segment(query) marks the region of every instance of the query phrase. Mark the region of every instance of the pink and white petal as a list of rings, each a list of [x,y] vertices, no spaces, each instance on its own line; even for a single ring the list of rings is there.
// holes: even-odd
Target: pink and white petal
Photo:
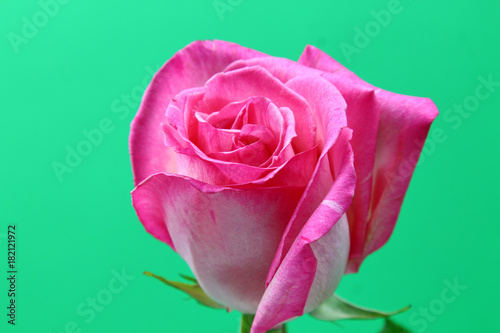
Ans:
[[[351,231],[351,252],[347,272],[357,272],[362,262],[367,255],[379,248],[388,240],[398,217],[402,202],[407,189],[430,125],[439,112],[433,102],[427,99],[395,94],[376,88],[362,80],[328,55],[315,47],[308,46],[301,57],[299,63],[327,72],[322,76],[337,86],[346,99],[348,106],[347,110],[348,124],[355,131],[352,143],[355,156],[363,156],[363,159],[356,158],[355,165],[358,176],[356,194],[348,214]],[[405,169],[404,173],[398,171]]]
[[[335,178],[335,165],[344,159],[335,161],[336,164],[333,164],[334,160],[330,160],[329,153],[333,146],[333,144],[328,143],[321,155],[302,197],[297,206],[291,220],[286,229],[281,241],[267,278],[266,283],[270,283],[277,270],[301,232],[309,219],[331,189],[334,183]],[[352,136],[352,131],[348,128],[344,128],[341,132],[345,138],[342,140],[349,140]],[[341,145],[341,141],[336,145]],[[353,177],[355,180],[355,173]]]
[[[318,125],[316,130],[322,135],[320,147],[322,147],[321,156],[324,156],[335,143],[341,131],[342,127],[346,126],[346,122],[345,109],[346,105],[344,100],[336,88],[326,80],[320,77],[310,76],[301,76],[287,82],[287,86],[303,96],[311,105],[318,117],[315,121]],[[278,186],[282,181],[293,180],[295,185],[300,186],[306,186],[310,181],[317,163],[313,163],[316,158],[312,149],[296,155],[262,179],[252,182],[254,184],[264,184],[268,186]],[[287,244],[291,245],[306,219],[302,218],[300,223],[297,222],[296,232],[291,235]],[[312,166],[307,173],[303,168],[304,166]],[[323,194],[327,193],[329,187],[325,187]],[[307,214],[305,214],[306,218],[312,214],[312,210]]]
[[[274,77],[265,69],[259,66],[254,66],[218,74],[209,80],[205,86],[205,96],[199,105],[199,110],[208,114],[210,110],[219,110],[225,105],[235,100],[243,100],[252,96],[261,96],[266,97],[272,101],[277,107],[289,107],[295,115],[297,136],[292,143],[297,152],[304,151],[315,145],[314,138],[315,140],[316,125],[314,121],[314,116],[306,101],[299,95],[287,87],[280,81]]]
[[[348,213],[348,219],[350,226],[351,248],[350,257],[352,262],[363,256],[365,243],[366,231],[369,215],[375,158],[377,135],[379,124],[380,107],[376,100],[374,88],[364,82],[324,52],[312,46],[307,46],[298,62],[301,64],[325,71],[322,76],[337,87],[347,102],[346,114],[349,127],[353,129],[353,138],[351,142],[355,156],[361,156],[355,159],[355,167],[357,175],[356,193]]]
[[[176,251],[187,262],[204,291],[213,299],[226,306],[245,313],[255,313],[265,290],[265,281],[268,270],[284,229],[301,194],[301,190],[291,187],[239,190],[205,184],[196,180],[176,175],[158,173],[145,180],[132,193],[133,203],[140,219],[148,231],[155,232],[162,227],[170,232]]]
[[[377,151],[374,172],[374,185],[373,189],[371,217],[368,223],[364,253],[365,257],[379,248],[387,242],[393,230],[400,211],[401,206],[430,127],[432,122],[439,113],[435,105],[430,99],[400,95],[385,91],[379,90],[376,95],[379,102],[382,107],[377,142]],[[357,270],[358,266],[354,265],[351,270]]]
[[[176,172],[175,154],[172,148],[165,147],[160,124],[165,121],[165,111],[170,100],[181,91],[189,88],[203,86],[208,79],[222,70],[235,60],[266,56],[263,53],[243,47],[237,44],[217,40],[213,41],[195,41],[176,53],[154,76],[144,95],[138,112],[131,125],[131,131],[129,143],[135,186],[150,175],[159,172]]]
[[[370,213],[370,206],[373,183],[373,176],[378,130],[379,130],[380,104],[376,98],[374,89],[372,88],[347,79],[335,78],[328,74],[324,74],[323,77],[330,80],[341,92],[347,103],[346,115],[349,127],[353,129],[353,137],[351,143],[354,153],[356,157],[354,163],[357,176],[356,192],[351,206],[347,214],[350,226],[351,247],[350,260],[355,261],[357,257],[363,256],[366,236],[366,230]]]
[[[349,143],[352,133],[351,129],[345,128],[332,148],[328,150],[320,161],[318,171],[312,181],[315,185],[325,182],[332,184],[325,196],[321,198],[297,236],[273,275],[271,267],[268,279],[272,275],[256,314],[252,328],[251,333],[263,333],[279,324],[296,316],[300,316],[316,307],[333,293],[344,273],[349,251],[349,242],[347,222],[345,214],[352,200],[356,183],[353,162],[353,153]]]
[[[336,142],[342,130],[342,126],[346,126],[345,107],[345,102],[335,87],[325,80],[319,77],[302,76],[289,81],[287,85],[305,97],[311,105],[318,117],[316,120],[318,124],[318,132],[322,134],[323,138],[321,154],[315,170],[302,199],[301,200],[287,229],[280,245],[279,252],[273,263],[273,268],[275,271],[302,229],[304,225],[324,197],[329,191],[334,179],[332,171],[325,157]],[[269,281],[274,273],[271,271],[267,281]]]
[[[310,290],[304,309],[304,313],[308,313],[316,308],[332,295],[337,288],[344,274],[348,260],[350,244],[348,219],[345,213],[331,230],[318,240],[310,245],[317,261],[316,275]],[[327,201],[326,205],[330,205],[332,209],[337,207],[333,201]]]

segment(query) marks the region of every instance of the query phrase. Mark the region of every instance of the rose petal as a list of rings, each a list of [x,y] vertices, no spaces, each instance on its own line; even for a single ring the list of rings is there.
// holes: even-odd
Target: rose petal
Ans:
[[[260,140],[264,145],[267,151],[267,155],[270,157],[279,144],[277,140],[268,128],[262,125],[246,124],[242,127],[238,140],[246,145],[249,145]]]
[[[313,209],[313,213],[306,217],[307,221],[294,240],[274,275],[272,267],[268,276],[272,275],[256,314],[251,333],[263,333],[286,320],[299,316],[319,305],[323,301],[334,291],[343,275],[349,252],[349,243],[347,222],[344,215],[351,202],[355,187],[355,176],[353,164],[353,154],[349,142],[352,132],[349,128],[345,128],[341,133],[335,145],[324,154],[320,161],[309,186],[300,201],[309,194],[315,196],[311,204],[307,203]],[[273,264],[280,255],[278,251]],[[321,197],[325,188],[328,192]],[[316,205],[316,199],[320,204]]]
[[[296,152],[305,151],[315,145],[315,137],[316,127],[313,114],[304,99],[287,87],[263,68],[258,66],[255,66],[218,74],[206,82],[204,99],[199,103],[199,110],[206,113],[216,110],[220,110],[224,106],[229,103],[236,100],[243,100],[252,96],[262,96],[268,98],[278,107],[289,107],[294,113],[297,136],[292,142]]]
[[[334,59],[324,52],[313,46],[307,45],[305,49],[299,58],[298,63],[309,67],[323,71],[332,73],[337,72],[346,78],[357,79],[359,78],[356,75]]]
[[[436,106],[430,99],[405,96],[379,90],[376,95],[381,107],[380,123],[377,141],[377,149],[374,172],[374,186],[372,196],[372,203],[371,216],[368,223],[364,256],[373,252],[387,242],[394,228],[401,206],[430,127],[438,112]],[[351,269],[356,271],[360,265],[356,265]]]
[[[347,101],[347,117],[349,126],[355,131],[352,143],[355,156],[364,156],[355,160],[355,166],[358,177],[356,192],[352,205],[348,212],[351,234],[351,252],[347,272],[356,272],[366,256],[380,247],[388,240],[398,217],[402,202],[429,129],[430,125],[438,113],[434,103],[428,99],[395,94],[376,88],[365,82],[322,51],[309,45],[299,60],[299,63],[327,72],[322,76],[336,85]]]
[[[286,229],[268,275],[267,280],[268,286],[255,318],[253,332],[263,332],[285,320],[298,316],[320,304],[336,287],[344,271],[349,250],[347,223],[345,217],[340,223],[337,230],[329,234],[335,224],[344,215],[352,201],[356,180],[353,164],[353,154],[349,142],[353,131],[342,126],[346,126],[345,101],[335,87],[321,77],[301,76],[287,82],[287,86],[303,95],[317,115],[318,131],[324,141],[321,155],[310,181]],[[324,251],[329,254],[322,258],[317,257],[311,245],[327,235],[335,237],[335,242],[322,241],[316,250],[327,248],[332,251]]]
[[[130,144],[130,150],[134,179],[136,185],[150,175],[159,172],[176,172],[175,154],[172,148],[165,148],[161,130],[160,123],[164,122],[165,111],[168,104],[173,97],[182,90],[194,87],[203,86],[208,79],[225,68],[229,64],[235,60],[261,56],[265,54],[243,47],[237,44],[216,40],[214,41],[197,41],[190,44],[175,54],[155,75],[145,93],[139,110],[131,125]]]
[[[217,160],[205,155],[200,151],[196,151],[191,147],[187,147],[179,151],[177,156],[178,174],[194,178],[206,183],[214,185],[224,185],[228,186],[248,183],[262,178],[269,174],[273,169],[262,168],[245,164]],[[164,127],[164,130],[167,131],[168,127]]]
[[[309,181],[317,161],[317,146],[306,151],[293,156],[286,162],[278,166],[265,168],[242,164],[217,160],[207,156],[196,147],[185,141],[172,126],[165,124],[163,128],[167,144],[173,144],[179,147],[177,151],[178,174],[187,176],[198,179],[206,183],[217,185],[222,185],[243,188],[256,185],[263,186],[288,186],[305,187]],[[288,149],[284,149],[281,153],[286,154],[290,153]]]
[[[197,117],[198,125],[198,132],[196,136],[192,141],[201,151],[208,155],[221,152],[229,152],[244,145],[238,145],[237,139],[240,134],[240,130],[224,129],[216,128],[206,121]]]
[[[263,177],[273,171],[244,164],[217,160],[210,157],[195,144],[189,140],[184,121],[185,108],[196,89],[196,88],[184,92],[176,96],[176,99],[171,101],[167,109],[167,116],[168,124],[163,124],[163,130],[165,138],[165,145],[174,147],[176,154],[178,174],[194,178],[209,184],[224,185],[246,183]],[[225,131],[219,131],[212,127],[211,138],[220,144],[225,140],[231,140],[222,136]],[[197,120],[190,120],[188,116],[187,121],[193,122],[191,126],[196,127],[205,125]],[[193,136],[197,134],[191,130]]]
[[[192,145],[206,154],[223,151],[229,151],[233,149],[235,144],[235,138],[240,133],[236,130],[215,128],[208,121],[209,115],[199,111],[197,106],[204,96],[204,88],[199,88],[186,90],[180,93],[169,105],[167,112],[167,117],[170,121],[172,117],[169,111],[172,105],[174,108],[174,112],[179,116],[175,116],[177,128],[184,139]],[[179,122],[178,119],[184,119],[184,122]]]
[[[318,124],[316,134],[316,142],[320,143],[320,149],[322,149],[324,144],[327,140],[336,139],[339,133],[341,128],[347,126],[346,113],[346,102],[336,87],[326,80],[320,77],[308,75],[306,76],[298,76],[288,81],[286,85],[299,94],[304,97],[311,108],[315,116],[315,122]]]
[[[328,192],[333,181],[328,173],[328,168],[320,168],[328,152],[335,143],[339,135],[342,128],[346,126],[345,106],[345,101],[335,87],[325,80],[319,77],[300,76],[290,81],[286,84],[306,98],[317,115],[318,131],[322,134],[324,142],[319,161],[313,176],[301,200],[287,229],[280,245],[279,252],[273,263],[273,268],[268,277],[268,282],[279,265],[302,229],[307,220],[311,215],[315,208]],[[322,175],[318,170],[324,170],[326,174]],[[313,177],[322,177],[321,182]]]
[[[208,155],[211,158],[222,161],[237,163],[241,163],[247,165],[254,166],[258,167],[267,160],[269,159],[270,154],[265,144],[261,139],[250,144],[232,151],[228,152],[222,152],[212,153]]]
[[[323,77],[333,83],[341,92],[347,103],[347,122],[354,131],[352,143],[356,156],[364,156],[355,160],[355,166],[358,176],[358,182],[355,196],[351,209],[347,212],[351,230],[351,257],[362,256],[364,250],[366,226],[368,222],[373,176],[373,170],[375,158],[376,140],[378,128],[380,107],[376,101],[374,89],[370,85],[360,86],[353,80],[356,76],[326,54],[312,47],[308,47],[299,60],[299,64],[287,59],[271,57],[260,57],[235,61],[224,70],[228,71],[250,66],[260,66],[265,68],[274,76],[278,78],[283,82],[287,82],[298,76],[314,75]],[[338,74],[333,81],[330,73],[322,72],[327,69]],[[312,66],[317,64],[322,71],[303,65]]]
[[[284,83],[298,76],[320,76],[323,72],[307,66],[305,66],[291,60],[285,58],[271,57],[255,57],[247,59],[241,59],[234,62],[224,69],[224,72],[228,72],[250,67],[263,67],[274,77]]]
[[[295,120],[292,111],[287,107],[280,107],[279,110],[282,116],[283,122],[280,135],[280,142],[273,155],[270,166],[271,167],[279,166],[291,159],[295,154],[295,152],[291,144],[292,140],[297,136],[295,129]]]
[[[227,129],[241,129],[242,125],[248,122],[248,115],[247,111],[248,103],[259,97],[251,97],[243,101],[235,101],[230,103],[223,107],[220,111],[216,111],[211,113],[207,115],[206,121],[216,128]]]
[[[293,114],[289,108],[283,107],[278,109],[269,99],[262,97],[251,97],[245,101],[230,103],[220,111],[208,115],[198,110],[197,104],[205,94],[198,88],[184,90],[169,103],[166,113],[168,123],[163,126],[165,137],[165,145],[174,147],[177,153],[185,156],[178,155],[179,174],[199,179],[211,184],[230,185],[258,181],[293,157],[294,153],[291,142],[296,135]],[[215,128],[211,123],[216,125],[222,122],[228,127],[229,123],[228,116],[240,118],[243,123],[237,125],[233,123],[231,127],[241,127],[241,130]],[[263,141],[250,146],[249,144],[258,140]],[[260,169],[248,169],[254,165]],[[275,136],[280,140],[277,144]],[[185,116],[188,112],[192,116]],[[228,162],[232,167],[228,169]],[[316,164],[311,160],[311,165]]]
[[[187,262],[204,291],[213,299],[229,307],[245,313],[255,313],[265,289],[265,279],[284,229],[302,193],[301,189],[287,187],[259,189],[239,190],[210,185],[182,176],[158,173],[145,180],[132,192],[133,204],[144,227],[154,235],[162,228],[167,229],[171,233],[174,246],[182,258]]]
[[[353,130],[353,137],[351,143],[356,157],[354,164],[358,178],[356,188],[356,192],[351,206],[347,214],[350,226],[351,248],[350,258],[352,258],[363,255],[366,234],[366,226],[370,212],[370,205],[373,182],[373,174],[375,159],[375,155],[377,140],[377,134],[379,126],[380,105],[377,101],[374,89],[367,86],[360,86],[351,80],[331,77],[331,75],[324,74],[323,77],[330,80],[342,93],[347,103],[347,107],[346,111],[348,124]]]
[[[291,186],[306,187],[310,180],[316,166],[318,158],[318,145],[317,145],[307,151],[295,155],[285,163],[281,165],[265,176],[255,181],[251,182],[252,185],[269,186]]]

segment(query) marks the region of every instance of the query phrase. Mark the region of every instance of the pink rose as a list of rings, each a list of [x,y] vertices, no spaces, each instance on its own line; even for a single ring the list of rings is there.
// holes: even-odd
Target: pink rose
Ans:
[[[176,53],[155,75],[145,94],[139,111],[131,126],[130,149],[136,188],[132,192],[133,204],[146,230],[158,239],[168,244],[187,262],[204,291],[219,303],[242,312],[256,314],[251,333],[262,333],[285,321],[313,310],[333,293],[344,273],[356,272],[364,258],[387,241],[395,225],[404,196],[431,123],[437,115],[437,109],[430,99],[399,95],[371,86],[317,48],[308,45],[298,62],[270,56],[235,44],[221,41],[196,41]]]

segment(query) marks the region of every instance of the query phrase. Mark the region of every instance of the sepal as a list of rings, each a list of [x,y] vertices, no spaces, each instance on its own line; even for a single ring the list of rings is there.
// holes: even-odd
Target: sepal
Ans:
[[[147,271],[142,274],[153,277],[159,280],[167,285],[182,291],[187,294],[194,299],[199,303],[205,306],[216,309],[225,309],[229,312],[229,309],[218,303],[210,298],[202,289],[195,279],[184,275],[180,276],[191,282],[191,284],[180,282],[168,280],[160,276],[159,276]]]

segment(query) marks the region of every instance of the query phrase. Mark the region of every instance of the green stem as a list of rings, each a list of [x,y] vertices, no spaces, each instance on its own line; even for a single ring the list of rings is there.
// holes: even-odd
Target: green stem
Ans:
[[[283,325],[281,328],[269,331],[267,332],[270,333],[287,333],[287,330],[286,325]]]
[[[254,315],[251,315],[243,314],[242,317],[240,329],[240,333],[249,333],[254,317]],[[267,332],[268,333],[287,333],[286,325],[283,325],[281,328],[272,330]]]

